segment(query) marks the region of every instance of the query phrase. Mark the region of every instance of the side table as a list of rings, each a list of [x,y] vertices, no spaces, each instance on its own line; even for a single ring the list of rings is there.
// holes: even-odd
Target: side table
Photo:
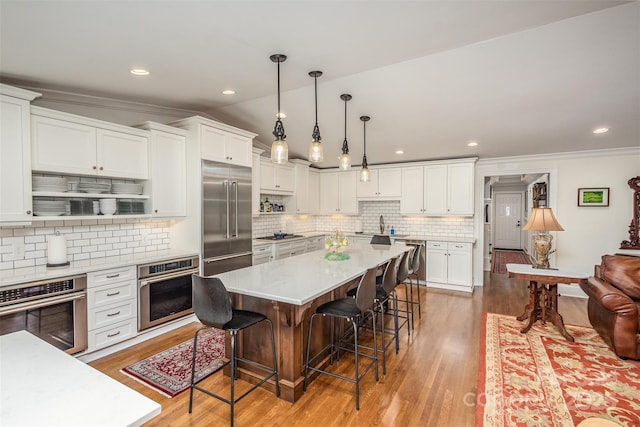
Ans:
[[[534,269],[531,265],[523,264],[507,264],[508,278],[515,278],[524,279],[529,281],[529,300],[522,315],[516,318],[521,321],[527,319],[527,323],[519,332],[526,333],[538,319],[543,325],[547,320],[555,325],[566,339],[573,342],[574,338],[568,333],[564,325],[562,316],[558,313],[557,300],[557,287],[558,283],[567,284],[575,283],[580,284],[586,283],[589,276],[561,269],[556,270]]]

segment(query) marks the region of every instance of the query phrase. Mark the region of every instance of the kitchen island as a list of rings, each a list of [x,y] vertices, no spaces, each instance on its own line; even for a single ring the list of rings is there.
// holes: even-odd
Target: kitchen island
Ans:
[[[411,248],[403,245],[379,245],[359,244],[346,247],[342,250],[350,255],[350,259],[342,261],[330,261],[325,259],[326,252],[322,250],[216,275],[231,294],[234,307],[259,312],[267,316],[274,324],[278,357],[281,394],[282,399],[294,402],[302,395],[306,342],[310,317],[320,305],[337,298],[345,297],[348,289],[357,286],[360,277],[370,268],[382,265]],[[262,324],[242,332],[237,350],[239,355],[271,366],[272,359],[268,325]],[[329,319],[323,319],[322,327],[315,325],[311,346],[312,352],[320,351],[329,341]],[[259,376],[251,371],[251,366],[241,366],[240,375],[251,382]]]

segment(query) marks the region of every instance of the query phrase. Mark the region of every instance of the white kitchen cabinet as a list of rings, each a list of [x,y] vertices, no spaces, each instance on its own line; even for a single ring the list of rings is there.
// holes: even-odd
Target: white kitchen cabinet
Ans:
[[[401,214],[418,214],[434,216],[445,216],[449,215],[462,216],[472,216],[474,212],[474,161],[466,161],[447,163],[439,163],[423,166],[417,166],[402,168],[402,194],[400,208]]]
[[[251,166],[252,146],[252,138],[235,134],[211,127],[203,125],[200,130],[201,134],[201,154],[203,159],[246,166]]]
[[[294,194],[285,201],[286,208],[285,211],[297,214],[309,214],[310,195],[309,186],[309,168],[310,162],[304,160],[294,159],[289,162],[293,164],[294,174]]]
[[[353,171],[347,171],[345,172],[332,172],[320,174],[320,205],[321,213],[326,214],[357,214],[357,201],[356,194],[357,172]]]
[[[149,153],[151,179],[146,183],[147,190],[151,195],[151,213],[153,217],[186,217],[186,142],[187,132],[176,128],[152,122],[146,122],[137,126],[150,132]]]
[[[189,133],[188,140],[193,142],[198,149],[200,159],[208,160],[249,167],[252,167],[252,150],[253,138],[258,135],[213,120],[198,116],[195,116],[168,123],[172,126],[187,130]]]
[[[473,290],[472,269],[472,243],[467,243],[436,241],[427,241],[426,254],[426,274],[427,286],[470,292]]]
[[[93,351],[125,340],[137,335],[137,274],[136,265],[127,267],[117,268],[87,273],[87,310],[88,352]]]
[[[252,202],[251,206],[252,210],[252,216],[260,216],[260,170],[261,172],[260,163],[260,157],[264,150],[253,148],[252,155]]]
[[[318,250],[324,249],[324,244],[325,240],[324,236],[313,236],[315,237],[311,237],[306,240],[306,252],[310,252]]]
[[[32,170],[40,172],[49,172],[73,175],[82,175],[146,180],[149,176],[148,169],[148,135],[146,131],[127,127],[38,107],[31,107],[31,118]]]
[[[269,159],[261,158],[260,173],[260,189],[262,194],[271,194],[290,195],[294,193],[295,179],[295,174],[294,169],[290,164],[281,165],[272,163]]]
[[[313,170],[309,170],[308,183],[308,214],[320,214],[320,173]]]
[[[0,222],[23,222],[32,220],[32,197],[30,123],[30,102],[41,94],[0,84],[0,172],[2,176],[0,180]]]
[[[370,181],[366,182],[357,181],[357,198],[361,200],[398,200],[402,195],[402,168],[370,168]]]
[[[274,259],[277,260],[290,257],[293,246],[291,241],[287,241],[289,242],[275,243],[274,246]]]
[[[273,253],[273,244],[269,244],[259,245],[253,247],[252,261],[252,265],[256,265],[270,262],[274,260]]]

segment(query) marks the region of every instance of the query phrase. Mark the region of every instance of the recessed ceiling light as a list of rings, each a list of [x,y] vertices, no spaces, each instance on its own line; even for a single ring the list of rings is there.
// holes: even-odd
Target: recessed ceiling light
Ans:
[[[402,150],[398,150],[394,152],[396,153],[395,154],[401,155],[399,154],[404,154],[404,151]]]
[[[142,68],[134,68],[130,70],[130,72],[131,74],[139,76],[146,76],[150,74],[151,73],[147,70]]]
[[[230,90],[230,89],[228,90],[224,90],[223,89],[222,94],[227,95],[232,95],[236,93],[234,90]]]
[[[468,143],[467,146],[472,147],[478,146],[478,142],[474,141],[472,141]]]
[[[601,127],[593,130],[593,133],[596,134],[602,134],[607,132],[610,130],[606,127]]]

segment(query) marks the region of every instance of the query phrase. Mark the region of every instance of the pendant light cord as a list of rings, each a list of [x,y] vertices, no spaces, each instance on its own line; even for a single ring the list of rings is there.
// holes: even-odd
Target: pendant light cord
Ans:
[[[285,57],[281,57],[279,58],[275,56],[270,59],[277,63],[277,89],[278,93],[277,100],[277,118],[274,129],[273,134],[276,138],[276,141],[284,141],[286,138],[284,127],[281,120],[280,101],[280,63],[287,58]]]
[[[344,138],[342,150],[343,154],[348,154],[349,152],[347,138],[347,105],[348,99],[344,99]]]
[[[309,74],[314,77],[315,97],[315,123],[312,134],[312,138],[315,143],[320,143],[321,137],[319,128],[318,123],[318,114],[317,91],[317,77],[322,75],[322,72],[318,71],[314,71]]]

